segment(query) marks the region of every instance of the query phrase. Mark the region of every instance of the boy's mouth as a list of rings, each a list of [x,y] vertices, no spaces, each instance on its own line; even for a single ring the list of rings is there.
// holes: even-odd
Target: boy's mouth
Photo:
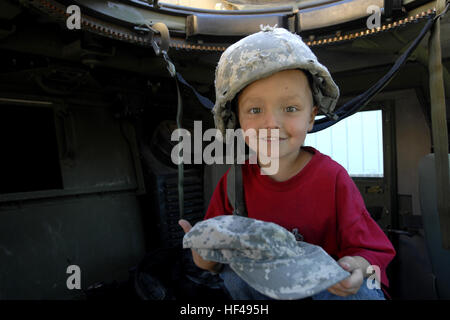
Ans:
[[[282,141],[287,139],[288,138],[278,137],[261,137],[260,140],[271,142],[274,141]]]

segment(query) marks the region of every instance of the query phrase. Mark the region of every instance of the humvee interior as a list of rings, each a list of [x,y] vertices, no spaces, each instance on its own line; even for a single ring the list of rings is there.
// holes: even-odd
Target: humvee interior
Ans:
[[[388,268],[390,285],[387,291],[391,299],[450,299],[450,204],[448,134],[450,83],[450,27],[449,2],[444,0],[299,0],[295,1],[235,0],[176,0],[158,1],[128,0],[103,1],[67,0],[0,0],[0,144],[1,148],[0,185],[0,299],[108,299],[113,298],[159,300],[194,298],[210,301],[228,299],[217,277],[195,267],[189,254],[181,246],[184,233],[177,222],[181,216],[193,224],[203,219],[215,187],[230,165],[189,161],[181,165],[173,163],[172,152],[179,142],[171,136],[175,129],[184,128],[195,136],[195,121],[201,121],[203,131],[215,127],[211,110],[214,103],[214,72],[221,53],[235,41],[260,30],[260,25],[277,25],[300,35],[330,72],[341,90],[341,97],[334,115],[319,115],[314,128],[318,150],[329,150],[331,156],[361,167],[352,177],[363,197],[370,214],[388,236],[398,253]],[[339,131],[348,142],[332,149],[330,143]],[[192,152],[183,156],[193,159],[207,144],[195,147],[192,139]],[[377,173],[371,171],[371,160],[378,162]],[[376,111],[376,118],[363,118],[368,112]],[[366,139],[376,133],[377,144]]]

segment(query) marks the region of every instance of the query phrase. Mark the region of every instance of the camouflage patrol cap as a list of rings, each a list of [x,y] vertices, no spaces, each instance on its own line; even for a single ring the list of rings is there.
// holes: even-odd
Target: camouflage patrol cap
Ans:
[[[213,111],[216,128],[225,136],[226,129],[236,129],[237,116],[231,109],[230,103],[235,96],[250,83],[269,76],[277,72],[290,69],[300,69],[311,74],[313,81],[311,90],[316,104],[320,112],[331,117],[340,93],[327,68],[320,63],[317,58],[307,45],[303,42],[300,36],[292,33],[285,29],[267,26],[261,26],[261,31],[250,35],[240,40],[227,48],[221,56],[215,71],[215,89],[216,99]]]
[[[339,266],[321,247],[296,240],[293,234],[284,228],[276,224],[245,217],[232,215],[223,215],[197,223],[183,238],[183,247],[195,249],[203,259],[227,264],[246,282],[252,287],[263,294],[272,298],[285,300],[306,298],[324,290],[351,275]]]

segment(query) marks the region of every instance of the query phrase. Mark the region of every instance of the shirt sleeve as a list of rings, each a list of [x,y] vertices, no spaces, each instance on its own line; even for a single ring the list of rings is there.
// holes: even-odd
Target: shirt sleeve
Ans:
[[[379,226],[371,217],[366,208],[362,197],[357,187],[346,171],[342,170],[337,176],[336,191],[337,221],[339,250],[338,257],[341,258],[345,256],[360,256],[366,259],[371,265],[379,267],[382,285],[388,286],[388,281],[386,273],[387,266],[394,257],[396,253],[391,243]]]
[[[228,171],[222,176],[217,185],[210,200],[209,206],[205,215],[204,220],[218,216],[223,215],[232,215],[233,209],[229,202],[227,194],[227,175]]]

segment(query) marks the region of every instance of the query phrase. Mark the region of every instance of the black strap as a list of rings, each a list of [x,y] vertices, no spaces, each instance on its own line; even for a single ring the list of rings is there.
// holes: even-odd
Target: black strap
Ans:
[[[312,130],[311,133],[325,129],[346,118],[363,109],[366,104],[388,84],[399,71],[400,68],[406,63],[407,59],[416,48],[427,33],[435,23],[435,15],[431,15],[428,19],[429,19],[419,34],[409,47],[405,51],[396,61],[390,70],[375,84],[363,93],[352,99],[336,109],[337,109],[336,113],[337,119],[324,118],[316,121]]]
[[[195,95],[200,103],[207,109],[212,110],[214,106],[214,103],[213,103],[207,98],[198,93],[195,88],[191,85],[182,77],[180,73],[177,72],[177,76],[178,80],[179,81],[190,89],[192,90],[192,91]]]
[[[234,210],[233,211],[233,215],[235,215],[247,217],[247,212],[245,207],[244,190],[243,186],[242,167],[240,164],[233,164],[227,174],[227,193],[229,201]]]

